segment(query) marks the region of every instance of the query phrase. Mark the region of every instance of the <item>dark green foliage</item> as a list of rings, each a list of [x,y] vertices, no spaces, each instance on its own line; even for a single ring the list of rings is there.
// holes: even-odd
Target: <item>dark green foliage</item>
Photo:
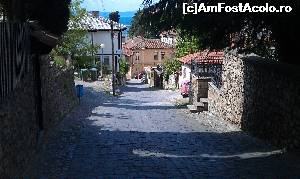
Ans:
[[[53,59],[54,63],[57,67],[64,68],[66,65],[66,59],[65,61],[64,57],[60,56],[53,56]]]
[[[9,21],[18,21],[23,22],[29,20],[38,20],[39,24],[49,31],[55,34],[60,35],[67,30],[67,26],[69,18],[69,9],[68,7],[71,1],[72,0],[0,0],[0,6],[3,7],[4,13]]]
[[[74,57],[74,66],[76,70],[85,69],[89,69],[95,66],[93,65],[94,57],[88,56],[76,56],[78,57]]]
[[[122,75],[126,75],[128,73],[129,69],[129,65],[125,59],[121,59],[119,63],[119,70]]]
[[[298,58],[297,52],[298,48],[299,30],[300,22],[298,18],[300,1],[296,0],[288,0],[284,1],[272,0],[266,0],[251,2],[244,0],[236,0],[226,1],[226,5],[236,5],[239,3],[249,3],[252,5],[263,5],[267,2],[270,4],[278,7],[282,5],[290,5],[294,10],[290,13],[207,13],[201,13],[197,15],[190,14],[186,15],[182,15],[182,3],[188,1],[178,0],[161,0],[156,4],[152,5],[145,8],[141,17],[142,21],[138,22],[141,24],[151,24],[152,28],[150,29],[158,29],[165,30],[177,28],[180,29],[182,34],[193,35],[201,40],[202,45],[209,48],[218,49],[230,46],[230,34],[237,33],[240,40],[237,48],[243,51],[250,51],[260,53],[261,56],[269,57],[268,46],[275,46],[279,57],[279,60],[291,63],[298,63],[294,60]],[[266,42],[266,38],[257,39],[257,34],[265,30],[266,29],[271,31],[270,37]],[[211,0],[196,0],[192,2],[205,3],[211,5],[216,5],[219,1]],[[149,5],[152,0],[145,0],[145,4]],[[245,43],[246,33],[251,36],[246,41]],[[248,28],[248,32],[244,33],[241,31]]]
[[[158,36],[159,30],[154,27],[156,26],[151,26],[151,24],[149,23],[140,23],[144,20],[141,18],[144,18],[143,13],[145,12],[142,10],[138,10],[133,17],[132,24],[129,30],[129,36],[132,37],[137,36],[141,36],[147,38],[154,38]]]
[[[169,59],[165,61],[164,62],[163,67],[164,65],[164,79],[167,81],[169,78],[169,76],[179,71],[180,71],[182,63],[181,65],[181,62],[176,58],[172,59]]]
[[[0,0],[0,15],[3,15],[5,21],[14,22],[24,22],[33,21],[38,22],[39,28],[38,30],[42,30],[48,32],[46,33],[51,33],[59,37],[67,30],[67,26],[69,18],[69,5],[72,0]],[[51,51],[53,47],[47,45],[43,41],[42,43],[36,38],[31,38],[31,53],[47,54]]]
[[[82,64],[82,60],[85,59],[90,59],[86,57],[88,56],[92,56],[97,52],[100,47],[98,44],[92,44],[90,40],[86,36],[88,32],[87,30],[82,29],[80,25],[81,21],[84,17],[88,15],[86,10],[80,7],[82,0],[73,0],[70,6],[70,10],[71,14],[70,18],[70,22],[72,22],[72,28],[64,33],[58,44],[54,50],[53,49],[51,55],[71,55],[72,58],[76,60],[77,59],[81,60],[79,64]],[[87,61],[86,63],[88,64],[91,62]],[[74,57],[76,56],[77,58]]]
[[[198,52],[202,49],[201,45],[201,41],[197,37],[193,36],[189,36],[185,35],[184,36],[178,39],[177,41],[175,55],[179,58],[189,54]]]
[[[116,12],[111,12],[109,15],[109,19],[115,22],[119,23],[120,18],[119,11],[114,11]]]

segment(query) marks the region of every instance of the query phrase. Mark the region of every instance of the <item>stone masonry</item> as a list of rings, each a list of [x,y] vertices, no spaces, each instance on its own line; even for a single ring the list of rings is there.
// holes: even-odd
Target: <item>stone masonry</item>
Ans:
[[[230,52],[226,55],[223,66],[222,79],[223,84],[220,89],[216,88],[213,84],[210,83],[209,90],[209,111],[218,116],[240,126],[244,130],[249,132],[253,135],[268,141],[278,146],[296,149],[300,147],[300,87],[299,78],[300,80],[299,68],[276,62],[271,62],[256,56],[252,56],[244,57],[236,55]]]
[[[15,90],[0,106],[0,178],[8,178],[14,176],[20,176],[20,172],[22,171],[23,167],[27,165],[28,160],[28,156],[32,156],[34,152],[37,141],[37,134],[38,128],[36,124],[35,101],[35,92],[34,83],[31,74],[28,75],[19,85]]]
[[[46,130],[51,129],[52,125],[57,124],[64,116],[70,112],[77,103],[77,98],[75,92],[75,88],[73,70],[69,69],[60,69],[53,66],[49,66],[50,62],[49,58],[47,56],[43,56],[41,62],[42,62],[41,67],[42,94],[43,100],[43,111],[44,125]]]
[[[37,103],[36,98],[36,84],[34,80],[33,68],[31,64],[30,69],[25,78],[0,106],[0,178],[22,178],[22,174],[26,166],[34,157],[39,147],[39,143],[43,141],[47,138],[47,132],[56,124],[76,105],[77,101],[75,93],[74,83],[72,70],[67,70],[63,71],[50,65],[50,60],[46,55],[41,58],[41,76],[43,112],[44,134],[40,138],[40,130],[37,124],[37,112],[36,107]]]

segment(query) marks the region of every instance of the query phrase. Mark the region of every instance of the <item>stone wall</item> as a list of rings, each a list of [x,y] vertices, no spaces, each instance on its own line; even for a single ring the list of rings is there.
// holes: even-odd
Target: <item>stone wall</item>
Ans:
[[[41,71],[42,91],[42,95],[43,101],[42,105],[43,109],[43,117],[45,129],[49,129],[53,125],[57,124],[61,119],[63,117],[70,112],[77,103],[77,98],[75,93],[75,89],[74,76],[73,70],[69,69],[60,69],[50,65],[50,61],[48,57],[44,56],[41,61]]]
[[[223,63],[222,77],[222,85],[219,89],[212,83],[210,83],[209,90],[209,111],[213,112],[218,116],[230,121],[235,124],[241,125],[241,121],[243,109],[243,105],[244,101],[243,99],[244,85],[244,61],[237,57],[226,53]]]
[[[21,82],[15,90],[0,106],[0,178],[9,178],[13,176],[20,176],[20,173],[27,164],[29,159],[28,160],[28,156],[32,156],[36,148],[37,140],[37,132],[38,130],[36,118],[35,101],[35,88],[33,79],[32,74],[28,74],[26,78]]]
[[[30,69],[26,76],[18,86],[0,106],[0,178],[22,178],[22,173],[32,158],[34,158],[35,154],[39,147],[39,142],[46,140],[47,131],[51,130],[52,126],[59,122],[74,106],[78,102],[75,93],[74,83],[72,70],[62,71],[51,66],[47,56],[41,58],[42,99],[44,124],[44,135],[40,137],[41,132],[38,126],[37,112],[36,108],[37,102],[36,98],[37,94],[32,64],[30,65]]]
[[[243,57],[228,53],[225,58],[223,68],[222,79],[223,83],[220,89],[216,88],[213,84],[210,84],[209,91],[209,110],[216,115],[234,123],[238,125],[244,130],[260,138],[268,141],[278,146],[290,148],[300,148],[300,85],[299,81],[300,77],[300,68],[277,62],[268,61],[254,56]]]

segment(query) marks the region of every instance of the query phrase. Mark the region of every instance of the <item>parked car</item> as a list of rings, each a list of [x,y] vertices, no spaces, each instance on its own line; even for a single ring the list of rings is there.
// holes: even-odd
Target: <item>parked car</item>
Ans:
[[[184,97],[188,97],[189,95],[190,81],[183,81],[181,85],[180,91],[182,96]]]

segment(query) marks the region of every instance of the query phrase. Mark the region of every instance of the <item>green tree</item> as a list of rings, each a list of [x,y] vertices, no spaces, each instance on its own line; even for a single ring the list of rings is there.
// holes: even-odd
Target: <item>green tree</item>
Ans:
[[[169,76],[179,71],[180,71],[182,63],[181,65],[181,62],[176,58],[172,58],[174,59],[169,59],[165,61],[164,61],[163,65],[164,69],[164,77],[166,80],[166,82],[169,78]]]
[[[88,14],[86,10],[80,7],[82,0],[73,0],[70,6],[70,13],[69,30],[64,33],[57,46],[53,51],[52,54],[63,55],[70,55],[74,58],[76,56],[92,56],[97,52],[100,47],[99,45],[92,44],[90,40],[87,37],[88,29],[86,29],[82,28],[81,23],[82,19],[87,16],[88,16]]]
[[[109,19],[115,22],[119,23],[120,18],[119,11],[114,11],[116,12],[111,12],[109,15]]]
[[[119,68],[121,75],[126,75],[128,73],[129,69],[129,65],[125,59],[121,59],[119,63]]]
[[[44,28],[48,31],[59,36],[67,30],[67,26],[69,18],[69,11],[68,7],[71,1],[72,0],[0,0],[0,10],[8,21],[21,22],[32,21],[32,20],[36,21]]]
[[[178,58],[182,57],[191,53],[195,53],[201,50],[202,48],[201,43],[199,39],[193,36],[184,36],[180,38],[179,38],[176,45],[176,49],[175,54]]]
[[[298,50],[297,43],[298,45],[300,21],[299,20],[300,0],[288,0],[284,1],[270,0],[253,1],[250,5],[265,5],[266,3],[278,7],[283,5],[288,5],[292,7],[292,12],[288,13],[252,13],[248,12],[242,13],[198,13],[198,15],[182,13],[183,5],[183,0],[161,0],[155,4],[151,4],[153,0],[144,0],[144,4],[148,5],[144,8],[140,23],[149,24],[155,28],[163,30],[178,28],[182,30],[182,33],[189,35],[193,35],[201,40],[202,45],[205,47],[215,49],[221,49],[230,46],[230,36],[233,34],[237,34],[237,46],[234,48],[260,52],[262,56],[268,56],[268,52],[265,52],[266,49],[270,49],[270,46],[275,47],[278,54],[279,60],[291,63],[300,63],[300,61],[294,61],[294,59],[298,59],[297,53],[294,53]],[[232,0],[226,1],[226,5],[231,6],[236,5],[239,3],[250,3],[246,0]],[[203,3],[211,5],[216,5],[216,1],[212,0],[196,0],[192,3]],[[258,38],[259,34],[263,33],[266,29],[271,32],[266,38]],[[248,28],[248,33],[243,32],[244,28]]]
[[[152,28],[151,23],[144,23],[143,20],[145,20],[143,16],[143,10],[138,10],[133,17],[130,29],[129,28],[129,32],[128,32],[130,37],[141,36],[147,38],[154,38],[158,36],[159,30],[155,28]]]

